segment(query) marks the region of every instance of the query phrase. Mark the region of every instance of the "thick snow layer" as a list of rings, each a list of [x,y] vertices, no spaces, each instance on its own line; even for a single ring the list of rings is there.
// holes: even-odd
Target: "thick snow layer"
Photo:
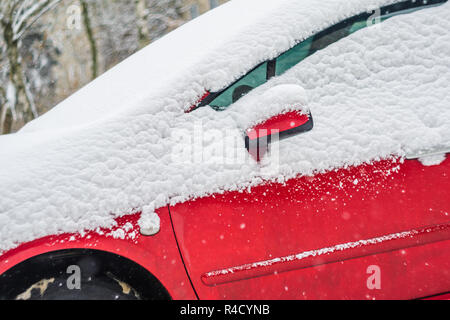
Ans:
[[[28,124],[22,131],[27,132],[92,124],[99,120],[104,122],[105,116],[117,117],[119,112],[157,113],[165,106],[167,111],[177,112],[181,107],[187,109],[196,99],[204,94],[205,89],[213,91],[219,90],[248,71],[259,63],[274,57],[290,48],[297,42],[344,19],[377,7],[401,1],[397,0],[306,0],[302,1],[282,0],[233,0],[203,15],[184,25],[135,54],[95,80],[54,108],[51,112]],[[167,106],[173,99],[177,102],[175,107]]]
[[[378,26],[361,30],[304,60],[285,74],[254,90],[220,114],[207,106],[188,114],[183,113],[206,89],[217,90],[257,64],[288,49],[294,42],[345,18],[367,10],[370,5],[383,5],[394,1],[326,0],[290,1],[243,0],[233,1],[189,23],[130,58],[62,103],[49,113],[29,124],[18,134],[0,137],[0,250],[7,250],[22,242],[51,234],[112,226],[116,217],[142,209],[146,212],[141,221],[144,226],[154,227],[157,220],[150,209],[216,192],[239,189],[260,183],[263,178],[281,181],[293,177],[405,154],[410,151],[448,144],[450,140],[450,27],[448,23],[450,4],[392,18]],[[249,124],[256,123],[275,110],[284,110],[289,103],[303,110],[309,108],[316,124],[312,131],[274,144],[279,150],[256,164],[244,148],[243,133]],[[284,97],[277,101],[275,92]]]
[[[270,88],[261,92],[261,95],[247,101],[244,108],[239,108],[238,112],[233,112],[230,107],[230,112],[219,112],[212,115],[216,118],[222,117],[226,118],[230,117],[235,121],[237,126],[242,129],[249,128],[268,118],[293,110],[299,110],[306,114],[309,110],[308,105],[308,97],[306,92],[301,86],[293,84],[282,84]]]

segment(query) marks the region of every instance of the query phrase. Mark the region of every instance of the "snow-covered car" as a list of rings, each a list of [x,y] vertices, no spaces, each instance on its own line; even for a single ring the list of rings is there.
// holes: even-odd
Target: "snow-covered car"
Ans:
[[[307,0],[303,1],[233,0],[186,24],[132,56],[17,132],[0,138],[0,299],[59,299],[92,298],[115,299],[377,299],[448,298],[450,287],[450,161],[447,157],[450,148],[450,3],[444,0]]]

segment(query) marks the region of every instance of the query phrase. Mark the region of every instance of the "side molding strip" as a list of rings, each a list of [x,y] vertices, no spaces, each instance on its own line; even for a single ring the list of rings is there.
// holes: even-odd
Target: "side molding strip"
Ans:
[[[213,286],[236,281],[242,280],[283,272],[305,268],[356,258],[407,248],[450,239],[450,222],[442,224],[396,233],[381,236],[364,240],[339,244],[332,246],[276,258],[268,260],[255,262],[204,273],[201,277],[203,283],[208,286]]]

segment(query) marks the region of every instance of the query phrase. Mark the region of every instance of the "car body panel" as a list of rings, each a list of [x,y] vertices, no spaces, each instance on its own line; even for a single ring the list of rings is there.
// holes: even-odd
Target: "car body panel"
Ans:
[[[169,207],[175,230],[189,274],[200,298],[267,298],[271,299],[326,298],[419,298],[447,291],[450,286],[449,263],[450,215],[449,180],[450,159],[446,159],[441,165],[425,166],[418,161],[386,160],[290,180],[284,184],[272,183],[254,187],[249,191],[226,192],[222,195],[214,195]],[[379,265],[382,276],[382,290],[368,290],[366,269],[372,264]],[[325,256],[316,253],[310,254],[309,261],[296,264],[291,261],[280,262],[276,259],[300,254],[301,260],[312,250],[326,249],[338,245],[337,250]],[[339,247],[340,245],[376,238],[381,240],[366,246],[359,243],[354,247]],[[382,239],[403,232],[415,233],[398,239]],[[243,266],[247,274],[240,276],[236,271]],[[277,266],[268,267],[275,259]]]
[[[117,227],[110,230],[92,231],[82,234],[65,234],[41,238],[21,245],[14,249],[7,252],[0,256],[0,274],[28,259],[41,254],[57,250],[81,248],[100,250],[117,254],[129,259],[142,266],[157,278],[167,290],[173,299],[196,299],[196,295],[191,285],[180,256],[167,207],[163,207],[158,210],[161,228],[158,234],[149,237],[140,235],[137,223],[141,213],[130,215],[117,219]],[[116,233],[116,238],[107,234],[111,233]],[[124,227],[127,223],[131,228]],[[124,235],[122,240],[120,234]]]
[[[431,296],[447,291],[450,286],[450,239],[449,199],[447,195],[449,188],[448,170],[450,163],[448,158],[440,165],[427,167],[416,161],[383,160],[372,165],[368,164],[290,180],[283,184],[273,183],[254,187],[251,191],[231,192],[189,201],[173,206],[169,210],[165,207],[158,210],[161,221],[161,231],[154,236],[144,237],[138,233],[138,213],[117,219],[117,226],[110,230],[93,231],[82,234],[68,234],[46,237],[24,244],[0,256],[0,274],[23,261],[40,254],[63,249],[80,248],[96,249],[119,254],[141,265],[158,278],[174,299],[196,299],[196,294],[185,271],[177,244],[177,240],[193,284],[200,299],[409,299]],[[266,272],[252,274],[252,270],[241,279],[212,283],[205,281],[204,276],[209,272],[279,257],[289,254],[296,254],[333,245],[410,230],[417,230],[422,227],[437,227],[437,231],[425,232],[425,237],[408,237],[400,240],[400,248],[396,241],[375,243],[373,250],[358,246],[353,250],[337,250],[337,260],[320,255],[285,268],[278,265]],[[381,289],[372,290],[367,287],[368,267],[375,265],[381,269]],[[120,230],[127,230],[122,237],[110,235]],[[446,299],[444,294],[429,299]],[[177,239],[172,231],[172,219]],[[131,229],[124,228],[127,223],[132,225]]]

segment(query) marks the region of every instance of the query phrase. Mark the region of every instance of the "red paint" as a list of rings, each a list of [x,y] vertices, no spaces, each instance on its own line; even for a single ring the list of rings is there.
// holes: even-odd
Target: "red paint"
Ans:
[[[449,226],[450,220],[450,181],[449,176],[450,160],[446,159],[441,165],[426,167],[417,161],[395,162],[386,160],[317,175],[313,177],[302,177],[288,181],[285,185],[270,183],[252,188],[251,192],[229,192],[196,200],[170,207],[176,233],[187,268],[200,299],[301,299],[305,298],[318,299],[365,299],[418,298],[449,291],[450,285],[450,241]],[[244,275],[233,274],[227,279],[210,279],[202,281],[202,275],[212,271],[235,267],[344,243],[377,237],[409,230],[419,230],[418,234],[412,238],[391,241],[338,253],[332,258],[316,256],[311,260],[246,270]],[[366,283],[369,276],[366,271],[371,264],[379,265],[382,273],[382,290],[368,290]],[[433,232],[426,232],[425,227],[435,228]]]
[[[181,259],[173,232],[167,206],[157,211],[161,221],[161,229],[159,233],[150,237],[140,235],[137,223],[141,213],[125,216],[117,219],[118,225],[111,230],[102,229],[103,235],[96,232],[88,232],[82,236],[78,234],[65,234],[46,237],[23,244],[16,248],[7,252],[0,256],[0,275],[17,264],[34,256],[56,250],[80,248],[95,249],[118,254],[139,264],[150,272],[165,286],[172,298],[177,299],[197,299],[187,276]],[[124,226],[128,221],[134,226],[127,234],[135,232],[136,238],[115,239],[107,234]],[[76,239],[70,242],[71,237]]]
[[[450,215],[450,158],[438,166],[425,167],[417,161],[395,162],[387,160],[290,180],[286,184],[268,183],[252,188],[251,192],[228,192],[190,201],[170,207],[170,216],[167,208],[161,208],[158,213],[161,219],[161,230],[156,236],[146,237],[139,235],[137,224],[139,213],[117,219],[118,225],[112,230],[100,230],[105,233],[88,232],[84,236],[67,234],[42,238],[22,245],[0,256],[0,274],[28,258],[51,251],[74,248],[91,248],[119,254],[140,264],[159,279],[174,299],[195,299],[195,294],[184,269],[171,224],[171,217],[186,267],[200,299],[406,299],[428,297],[448,292],[450,287],[450,237],[449,233]],[[358,245],[349,249],[268,264],[254,268],[245,268],[250,263],[265,261],[365,239],[369,239],[410,230],[411,235],[365,245]],[[380,266],[381,273],[381,290],[367,289],[367,268],[372,265]],[[123,227],[127,221],[131,223],[136,238],[115,239],[105,234]],[[206,273],[233,267],[232,271],[222,276]]]
[[[224,269],[220,270],[216,270],[203,274],[201,278],[204,284],[209,285],[216,285],[236,281],[249,279],[260,276],[272,275],[276,272],[282,272],[311,267],[318,266],[323,264],[342,261],[411,247],[430,243],[443,240],[450,239],[450,223],[413,230],[405,231],[400,233],[387,235],[333,246],[299,253],[287,256],[273,258],[269,260],[256,262]]]
[[[188,108],[185,112],[185,113],[189,113],[196,109],[201,102],[207,97],[211,94],[210,93],[209,91],[206,91],[200,99],[193,105]]]
[[[283,113],[270,118],[266,120],[247,130],[247,136],[252,140],[256,139],[270,135],[272,131],[281,132],[286,131],[300,126],[308,122],[309,118],[308,115],[300,113],[299,111],[292,111]]]

